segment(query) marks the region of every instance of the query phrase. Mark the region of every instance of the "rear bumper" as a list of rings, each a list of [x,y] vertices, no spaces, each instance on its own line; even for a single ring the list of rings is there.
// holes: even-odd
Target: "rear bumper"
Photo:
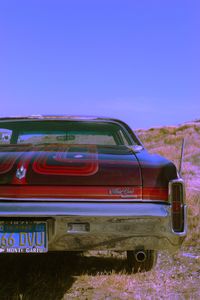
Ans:
[[[186,235],[187,228],[186,215],[186,206],[184,206],[184,230],[180,233],[173,232],[171,221],[171,207],[169,204],[157,203],[123,203],[109,202],[105,203],[91,202],[86,203],[80,202],[23,202],[11,201],[13,202],[2,201],[0,204],[0,220],[5,218],[14,219],[23,218],[41,220],[47,220],[48,224],[49,246],[49,251],[73,251],[96,250],[133,250],[139,248],[155,250],[166,250],[173,251],[178,250]]]

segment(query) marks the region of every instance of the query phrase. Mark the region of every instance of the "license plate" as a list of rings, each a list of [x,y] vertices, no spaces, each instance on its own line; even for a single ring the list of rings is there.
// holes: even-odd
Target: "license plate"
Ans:
[[[47,238],[47,223],[43,222],[19,222],[13,221],[15,222],[0,222],[0,253],[43,253],[48,251]]]

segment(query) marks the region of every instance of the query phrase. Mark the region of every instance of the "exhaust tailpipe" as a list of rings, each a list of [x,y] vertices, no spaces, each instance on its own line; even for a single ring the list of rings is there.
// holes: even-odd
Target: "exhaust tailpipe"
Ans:
[[[140,250],[136,251],[135,250],[135,255],[134,253],[136,261],[142,263],[140,262],[144,262],[147,258],[147,256],[146,251]]]

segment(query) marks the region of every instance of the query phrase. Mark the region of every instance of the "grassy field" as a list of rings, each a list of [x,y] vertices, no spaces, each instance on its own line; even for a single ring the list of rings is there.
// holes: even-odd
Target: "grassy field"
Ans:
[[[125,258],[124,253],[119,254],[106,252],[105,253],[91,252],[79,257],[73,257],[68,255],[52,254],[37,257],[23,256],[17,258],[11,255],[7,258],[1,255],[0,260],[1,271],[0,276],[0,299],[27,299],[34,300],[39,299],[56,300],[80,299],[84,300],[89,299],[175,299],[200,299],[200,122],[194,122],[175,127],[152,128],[148,130],[138,130],[138,134],[146,147],[152,153],[159,153],[169,158],[178,166],[182,137],[186,138],[185,151],[185,160],[183,170],[183,176],[186,182],[187,191],[188,217],[188,235],[181,250],[172,256],[166,253],[159,253],[158,262],[154,270],[146,273],[134,274],[127,274],[124,267],[125,263]]]

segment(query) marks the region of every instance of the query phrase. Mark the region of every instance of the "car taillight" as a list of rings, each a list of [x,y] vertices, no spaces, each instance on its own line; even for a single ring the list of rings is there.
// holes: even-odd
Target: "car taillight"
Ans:
[[[182,232],[184,229],[184,200],[185,196],[184,185],[183,181],[181,179],[179,180],[175,180],[171,182],[170,183],[170,197],[172,209],[172,227],[175,232]]]

